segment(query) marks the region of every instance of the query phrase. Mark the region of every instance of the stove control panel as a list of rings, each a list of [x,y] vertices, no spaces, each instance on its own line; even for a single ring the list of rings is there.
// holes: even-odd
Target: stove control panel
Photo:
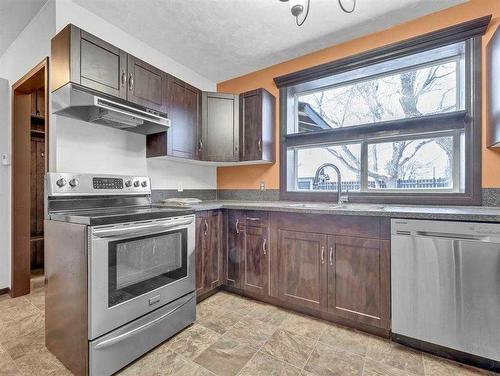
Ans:
[[[51,172],[46,175],[46,191],[49,196],[76,196],[99,195],[118,195],[151,194],[150,177],[138,176],[126,176],[98,174],[85,174],[57,173]]]

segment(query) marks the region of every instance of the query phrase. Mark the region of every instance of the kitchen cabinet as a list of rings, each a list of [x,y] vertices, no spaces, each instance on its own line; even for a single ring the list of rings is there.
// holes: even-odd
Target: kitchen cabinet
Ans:
[[[276,100],[274,96],[264,89],[258,89],[241,94],[239,98],[240,102],[240,120],[239,125],[240,161],[260,161],[273,163],[275,159],[275,106]]]
[[[489,117],[487,133],[487,146],[496,148],[500,147],[500,90],[497,84],[490,84],[489,86],[488,105]],[[488,75],[488,82],[495,83],[500,81],[500,28],[497,28],[494,34],[487,45]]]
[[[196,248],[195,252],[196,262],[196,293],[200,295],[220,286],[222,282],[221,274],[222,270],[222,215],[222,211],[210,211],[197,213],[196,218]]]
[[[339,236],[330,236],[328,240],[328,311],[344,318],[369,325],[385,328],[389,328],[390,287],[390,252],[389,241]]]
[[[128,75],[127,82],[127,100],[136,104],[165,113],[167,101],[167,74],[159,69],[154,67],[147,63],[131,55],[127,55],[128,59],[127,68]]]
[[[169,156],[193,160],[199,159],[198,142],[198,134],[201,124],[201,91],[194,87],[173,76],[168,75],[167,84],[167,115],[171,122],[171,125],[168,131],[147,136],[147,157],[165,156]]]
[[[268,283],[269,279],[268,260],[268,231],[267,227],[247,225],[244,230],[243,261],[242,265],[243,269],[242,275],[243,279],[242,284],[242,290],[259,295],[268,295]]]
[[[278,297],[284,301],[297,305],[316,310],[321,310],[326,308],[327,274],[326,252],[327,244],[327,235],[307,232],[293,231],[288,231],[284,230],[279,232],[277,257],[278,257],[279,278],[278,281]]]
[[[202,92],[202,119],[201,136],[199,140],[199,148],[201,159],[205,161],[224,162],[238,161],[239,157],[239,104],[238,95],[219,93]]]
[[[232,287],[241,288],[242,284],[241,271],[242,267],[243,253],[245,242],[244,233],[245,235],[245,226],[244,213],[240,211],[230,210],[227,214],[227,249],[225,257],[225,284]]]
[[[161,112],[166,112],[166,91],[167,77],[166,73],[131,55],[107,42],[88,33],[70,24],[55,36],[51,42],[51,92],[70,82],[86,87],[111,96],[125,100]]]

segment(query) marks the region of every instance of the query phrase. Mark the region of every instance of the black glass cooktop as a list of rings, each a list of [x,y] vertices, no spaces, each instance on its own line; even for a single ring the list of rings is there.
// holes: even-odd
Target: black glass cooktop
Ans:
[[[75,223],[90,225],[100,225],[139,221],[153,219],[158,219],[186,215],[193,214],[194,210],[187,208],[176,208],[157,206],[141,206],[137,207],[115,207],[101,208],[83,209],[72,211],[68,211],[52,212],[49,216],[51,220],[61,221]]]

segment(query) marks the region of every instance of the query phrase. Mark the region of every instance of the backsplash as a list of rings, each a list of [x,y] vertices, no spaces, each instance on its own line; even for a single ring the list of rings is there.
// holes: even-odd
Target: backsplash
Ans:
[[[153,190],[152,193],[152,199],[154,203],[168,198],[177,197],[185,198],[190,197],[198,198],[205,201],[214,200],[235,200],[258,201],[275,201],[279,200],[279,190],[267,190],[263,191],[257,190],[241,190],[237,189],[233,190],[229,189],[225,190],[206,189],[188,189],[180,192],[176,190],[161,189]],[[484,188],[482,191],[482,206],[496,207],[500,207],[500,188]]]

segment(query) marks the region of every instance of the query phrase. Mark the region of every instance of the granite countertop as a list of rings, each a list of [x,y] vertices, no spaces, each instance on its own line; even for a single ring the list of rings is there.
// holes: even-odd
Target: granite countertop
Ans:
[[[403,205],[365,204],[346,203],[341,206],[330,203],[308,202],[274,201],[241,201],[205,201],[191,207],[194,211],[199,211],[219,209],[239,209],[273,211],[313,214],[351,215],[368,216],[373,216],[397,218],[441,220],[453,220],[483,222],[500,222],[500,208],[492,207],[470,206],[425,206]]]

